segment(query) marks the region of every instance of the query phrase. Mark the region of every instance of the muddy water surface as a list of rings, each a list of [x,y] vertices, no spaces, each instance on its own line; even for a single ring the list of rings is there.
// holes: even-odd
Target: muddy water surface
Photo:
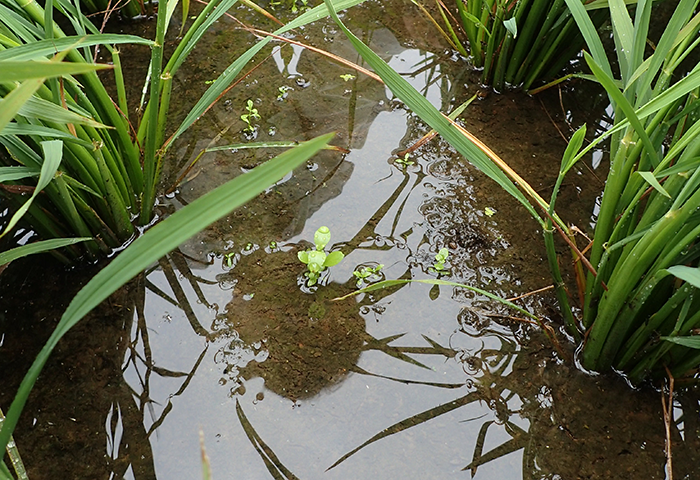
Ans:
[[[428,128],[378,83],[302,48],[275,46],[265,51],[270,57],[223,99],[174,150],[165,172],[168,182],[178,178],[204,147],[254,141],[303,140],[330,131],[337,132],[334,143],[350,153],[324,152],[246,206],[180,247],[109,300],[61,342],[36,387],[15,435],[32,478],[87,478],[168,479],[201,478],[200,431],[215,478],[274,479],[596,479],[665,478],[664,432],[659,393],[652,390],[632,391],[620,378],[590,377],[576,370],[567,340],[558,333],[560,345],[502,307],[464,288],[412,284],[332,302],[357,288],[356,269],[384,266],[360,285],[385,278],[442,279],[477,286],[504,297],[515,297],[550,284],[539,229],[524,209],[437,138],[416,151],[402,165],[394,155],[428,133]],[[569,129],[599,114],[590,95],[550,93],[534,99],[517,93],[495,95],[480,88],[462,60],[452,57],[413,8],[397,1],[354,9],[345,16],[357,34],[445,113],[481,90],[482,96],[461,117],[461,121],[545,195],[549,194]],[[0,404],[6,410],[24,372],[80,283],[76,272],[66,272],[48,261],[16,263],[1,279],[0,367],[3,374]],[[233,48],[251,37],[226,18],[217,24],[175,83],[173,118],[181,118],[205,87],[231,61]],[[176,209],[278,153],[272,149],[228,149],[205,154],[184,176],[182,183],[161,205],[163,213]],[[589,231],[605,167],[600,153],[569,176],[560,200],[563,217]],[[689,392],[678,401],[674,431],[674,478],[695,478],[698,402]],[[319,287],[304,286],[304,266],[295,258],[322,224],[332,231],[331,249],[342,251],[347,257],[323,276]],[[321,22],[296,33],[295,38],[359,62],[350,46],[330,22]],[[546,292],[517,301],[560,332],[553,296]],[[262,117],[248,134],[239,116],[250,98]],[[435,253],[444,246],[451,252],[444,272],[434,270]],[[25,292],[41,290],[48,294],[27,300]],[[250,22],[250,13],[242,9],[235,13]]]

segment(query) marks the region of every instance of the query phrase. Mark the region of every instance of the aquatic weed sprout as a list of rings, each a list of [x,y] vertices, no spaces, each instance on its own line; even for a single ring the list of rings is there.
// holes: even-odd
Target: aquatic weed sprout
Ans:
[[[628,373],[633,382],[664,374],[667,367],[673,375],[693,374],[700,363],[700,354],[690,346],[698,346],[695,330],[700,324],[700,277],[698,270],[700,227],[700,143],[697,116],[700,65],[681,78],[673,78],[674,72],[699,43],[700,14],[695,14],[697,0],[681,0],[654,50],[647,55],[646,49],[652,3],[644,0],[637,4],[634,23],[623,0],[608,2],[621,77],[615,80],[592,17],[577,0],[567,0],[567,5],[590,50],[584,57],[596,80],[606,89],[614,109],[614,126],[582,150],[585,126],[574,134],[563,157],[557,182],[548,203],[502,160],[466,130],[447,119],[346,28],[335,14],[334,19],[355,47],[402,101],[475,165],[521,202],[541,225],[560,306],[569,333],[578,339],[587,331],[582,350],[583,365],[590,370],[606,371],[612,366]],[[581,253],[569,228],[554,211],[558,191],[566,174],[588,151],[610,137],[611,163],[589,260]],[[554,248],[555,230],[566,240],[575,258],[584,317],[574,318]]]
[[[317,283],[321,273],[327,268],[334,266],[341,262],[345,255],[339,251],[335,251],[325,254],[325,247],[330,241],[331,235],[328,227],[322,226],[314,233],[314,239],[315,249],[298,252],[298,259],[307,266],[308,271],[304,274],[308,279],[308,286],[313,286]]]

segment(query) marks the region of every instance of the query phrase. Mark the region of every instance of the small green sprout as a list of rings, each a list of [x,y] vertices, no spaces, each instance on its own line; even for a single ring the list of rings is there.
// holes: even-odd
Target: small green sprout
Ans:
[[[212,80],[207,80],[204,82],[206,86],[207,85],[213,85],[211,84],[215,83],[216,79]]]
[[[486,207],[484,210],[484,212],[487,217],[491,217],[496,214],[496,210],[495,210],[490,207]]]
[[[365,282],[368,278],[373,276],[377,276],[381,270],[385,266],[382,264],[378,264],[376,267],[363,266],[353,272],[353,274],[357,279],[357,287],[360,288]]]
[[[438,252],[435,257],[435,263],[433,267],[436,271],[441,272],[445,270],[445,264],[449,255],[448,249],[443,247]]]
[[[340,75],[340,78],[347,82],[356,78],[356,76],[352,74],[342,74],[344,75]]]
[[[230,252],[224,255],[224,257],[223,262],[225,267],[230,268],[232,267],[234,262],[236,253],[234,252]]]
[[[278,92],[277,99],[278,101],[282,101],[288,96],[288,92],[292,90],[293,90],[293,88],[289,86],[282,86],[278,87]]]
[[[248,113],[241,115],[240,119],[247,123],[247,127],[243,130],[246,132],[252,133],[255,131],[255,127],[251,124],[251,119],[255,120],[256,119],[260,121],[261,117],[258,112],[258,111],[254,106],[253,101],[249,99],[247,102],[246,109]]]
[[[404,157],[402,158],[400,157],[395,160],[395,163],[398,164],[404,168],[405,168],[414,164],[416,162],[409,160],[410,156],[410,153],[406,153]]]
[[[298,252],[298,257],[301,262],[307,265],[308,270],[305,275],[308,277],[308,286],[314,286],[317,282],[322,272],[327,268],[337,265],[344,258],[344,254],[339,251],[334,251],[327,254],[324,250],[326,245],[329,243],[331,236],[329,228],[322,225],[315,233],[314,238],[315,249]]]

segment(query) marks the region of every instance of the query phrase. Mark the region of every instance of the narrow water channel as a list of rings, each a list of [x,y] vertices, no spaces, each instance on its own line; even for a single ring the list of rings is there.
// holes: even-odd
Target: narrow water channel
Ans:
[[[429,131],[383,85],[301,47],[276,45],[265,52],[270,57],[216,105],[174,151],[165,175],[171,184],[205,147],[255,141],[301,141],[329,131],[338,132],[334,143],[350,153],[326,151],[259,197],[179,248],[110,299],[62,341],[37,384],[15,435],[31,478],[201,479],[200,433],[215,479],[655,479],[665,479],[665,432],[659,391],[630,389],[620,378],[587,376],[575,368],[572,349],[561,333],[553,295],[546,291],[517,301],[552,327],[554,339],[497,304],[464,288],[414,283],[338,301],[330,301],[378,279],[439,279],[469,284],[509,299],[550,285],[540,232],[525,211],[443,142],[435,138],[401,162],[395,153],[411,146]],[[430,26],[409,4],[394,1],[368,4],[344,15],[355,32],[442,111],[449,112],[476,93],[480,96],[459,119],[542,192],[550,192],[569,128],[600,115],[593,93],[549,92],[534,98],[518,93],[490,94],[440,42]],[[0,403],[6,410],[26,368],[78,286],[77,275],[43,260],[17,263],[0,278],[0,369],[3,373]],[[196,60],[176,79],[174,118],[184,115],[193,101],[233,58],[232,50],[253,38],[224,18],[197,49]],[[279,153],[273,149],[238,149],[207,153],[189,170],[176,190],[161,201],[161,213],[178,209],[215,187]],[[561,214],[588,233],[604,173],[600,152],[570,175],[560,198]],[[679,399],[674,451],[675,478],[697,478],[698,402],[691,392]],[[305,287],[297,252],[310,247],[317,227],[329,226],[332,246],[347,255],[314,288]],[[320,22],[294,34],[294,38],[360,63],[349,44],[330,22]],[[250,99],[262,116],[249,134],[239,116]],[[435,271],[435,255],[443,246],[450,251],[444,272]],[[35,284],[42,284],[47,296],[28,300],[20,297]],[[380,265],[378,273],[361,281],[352,272]]]

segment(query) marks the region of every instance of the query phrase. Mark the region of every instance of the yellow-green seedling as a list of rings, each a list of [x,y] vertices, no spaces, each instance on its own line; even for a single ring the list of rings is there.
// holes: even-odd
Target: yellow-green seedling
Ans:
[[[314,239],[315,249],[298,252],[298,257],[301,262],[307,265],[308,270],[305,275],[308,279],[308,286],[313,286],[317,283],[321,273],[327,268],[338,264],[344,258],[344,254],[339,251],[334,251],[327,254],[324,249],[329,242],[331,237],[330,231],[328,227],[322,226],[315,232]]]
[[[374,267],[368,266],[362,266],[357,269],[353,271],[353,275],[357,278],[357,287],[360,288],[366,283],[370,283],[372,281],[377,281],[377,279],[381,279],[379,273],[384,266],[383,264],[379,264]]]
[[[241,115],[240,119],[246,122],[247,126],[244,130],[245,132],[252,133],[255,131],[255,127],[252,125],[251,120],[260,120],[261,116],[259,115],[258,110],[254,107],[253,100],[247,100],[246,109],[247,113],[242,115]]]
[[[445,264],[448,258],[449,254],[448,249],[443,247],[438,252],[435,257],[435,262],[433,267],[437,272],[441,272],[445,270]]]
[[[400,157],[395,160],[395,163],[399,165],[400,167],[405,168],[409,166],[414,165],[415,161],[409,160],[410,156],[410,153],[406,153],[404,157]]]

